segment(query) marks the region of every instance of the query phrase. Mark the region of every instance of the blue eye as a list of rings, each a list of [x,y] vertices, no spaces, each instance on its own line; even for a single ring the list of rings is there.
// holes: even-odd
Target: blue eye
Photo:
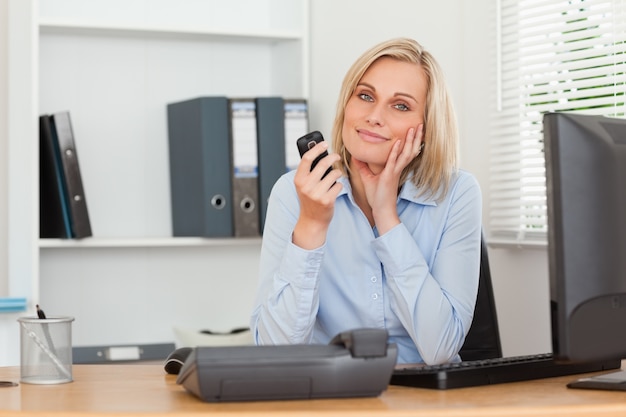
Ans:
[[[369,95],[365,93],[359,93],[358,96],[361,99],[365,101],[369,101],[369,102],[373,101],[373,98]]]
[[[408,111],[410,110],[408,106],[405,104],[397,104],[393,106],[399,110],[404,111]]]

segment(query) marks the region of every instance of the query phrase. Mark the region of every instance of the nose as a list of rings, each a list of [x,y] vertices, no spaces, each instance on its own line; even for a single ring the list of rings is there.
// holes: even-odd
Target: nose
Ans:
[[[367,122],[372,125],[381,126],[384,124],[383,110],[381,106],[382,105],[374,104],[375,105],[371,106],[369,114],[367,116]]]

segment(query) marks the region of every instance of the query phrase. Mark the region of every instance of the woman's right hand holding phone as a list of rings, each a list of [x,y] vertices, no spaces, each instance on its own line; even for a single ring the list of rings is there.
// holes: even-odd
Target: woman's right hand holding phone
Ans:
[[[328,142],[321,142],[304,153],[295,174],[294,182],[300,202],[300,216],[295,226],[292,239],[293,243],[304,249],[314,249],[323,245],[326,238],[326,233],[334,212],[335,201],[342,188],[341,184],[336,182],[341,175],[341,170],[333,169],[323,178],[325,172],[341,158],[336,154],[330,154],[320,159],[312,171],[311,166],[314,160],[328,149]]]

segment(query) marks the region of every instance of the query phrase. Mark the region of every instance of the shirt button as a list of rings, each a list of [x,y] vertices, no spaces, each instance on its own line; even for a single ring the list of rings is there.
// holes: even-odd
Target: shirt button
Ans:
[[[371,294],[373,295],[371,296],[373,300],[379,299],[378,298],[378,294],[374,293],[375,294]]]
[[[374,283],[377,281],[377,277],[376,276],[372,276],[371,278],[371,282]]]

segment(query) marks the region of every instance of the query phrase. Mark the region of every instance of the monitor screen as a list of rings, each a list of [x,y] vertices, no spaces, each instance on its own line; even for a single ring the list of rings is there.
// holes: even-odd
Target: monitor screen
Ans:
[[[553,320],[553,352],[556,358],[569,361],[626,358],[626,119],[562,113],[544,114],[544,127],[548,220],[548,242],[550,286]]]

